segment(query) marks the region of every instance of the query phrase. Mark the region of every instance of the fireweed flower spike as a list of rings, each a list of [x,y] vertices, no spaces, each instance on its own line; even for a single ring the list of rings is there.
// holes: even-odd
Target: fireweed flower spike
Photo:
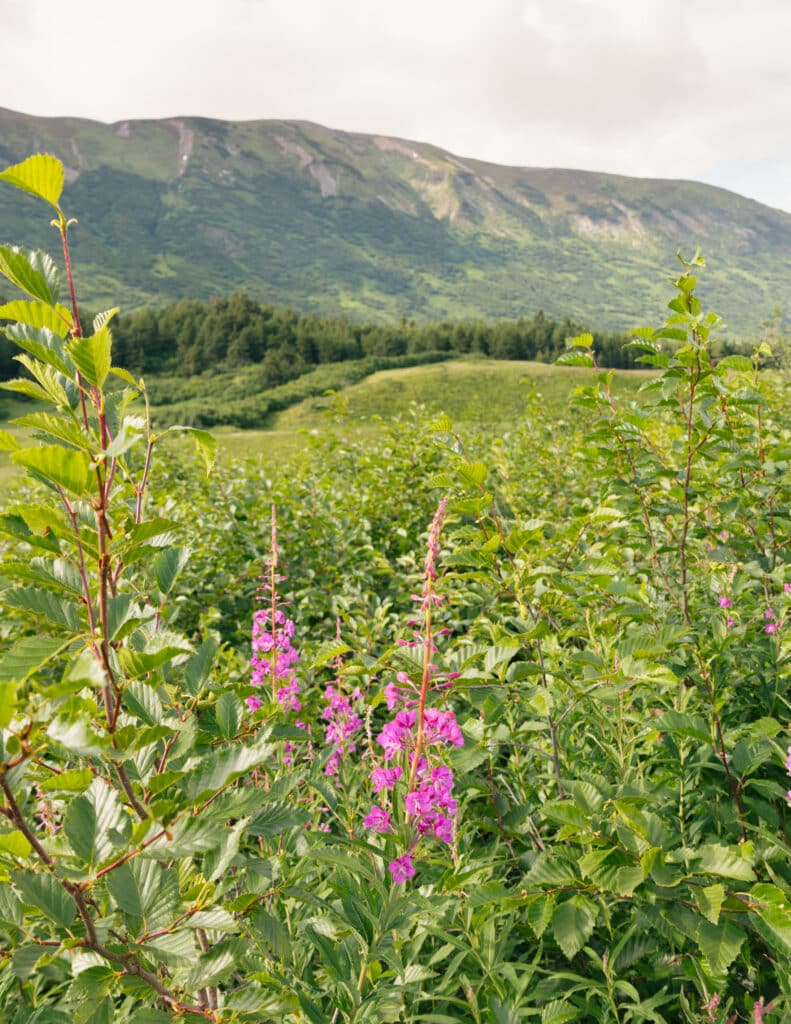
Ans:
[[[415,874],[412,854],[421,838],[428,837],[448,844],[452,842],[458,805],[453,796],[453,772],[439,757],[439,751],[448,746],[462,746],[464,740],[453,711],[426,705],[429,693],[434,689],[446,694],[456,674],[439,675],[432,658],[436,650],[433,627],[433,610],[442,603],[442,596],[435,593],[440,532],[447,512],[447,499],[442,499],[430,528],[421,594],[412,596],[419,604],[422,621],[409,623],[413,628],[413,641],[399,641],[403,647],[422,648],[424,662],[419,690],[403,671],[396,674],[397,683],[389,683],[385,688],[387,707],[396,714],[382,729],[377,739],[385,761],[403,762],[390,767],[378,765],[371,772],[372,789],[382,803],[402,797],[404,810],[414,832],[407,852],[389,863],[388,869],[395,883],[403,883]],[[365,827],[376,832],[388,832],[391,828],[391,815],[387,807],[375,804],[364,820]],[[405,796],[399,786],[406,774]]]
[[[276,519],[276,511],[273,504],[271,514],[271,537],[267,571],[261,578],[262,582],[259,592],[259,599],[266,606],[254,611],[252,631],[251,685],[255,687],[271,687],[271,700],[286,708],[296,711],[300,711],[299,686],[292,668],[300,658],[292,642],[295,628],[294,623],[279,606],[280,601],[276,585],[285,578],[277,574],[278,561]],[[246,699],[247,707],[254,712],[263,705],[263,700],[254,694]]]

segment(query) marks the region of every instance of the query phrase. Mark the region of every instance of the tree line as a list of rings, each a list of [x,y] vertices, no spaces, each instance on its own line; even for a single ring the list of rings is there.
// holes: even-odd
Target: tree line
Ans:
[[[301,314],[292,309],[258,302],[243,292],[205,302],[186,299],[158,308],[148,307],[119,315],[113,320],[114,361],[141,375],[161,373],[189,377],[211,370],[259,365],[261,387],[274,387],[295,379],[317,366],[374,356],[398,357],[421,356],[430,352],[519,360],[554,361],[566,348],[566,339],[589,329],[567,317],[553,320],[540,311],[530,317],[497,321],[469,320],[420,323],[403,318],[396,324],[359,323],[345,317]],[[628,335],[593,330],[594,348],[599,366],[627,369],[637,365],[638,352],[623,347]],[[0,340],[0,380],[19,375],[19,366],[13,362],[11,345]]]

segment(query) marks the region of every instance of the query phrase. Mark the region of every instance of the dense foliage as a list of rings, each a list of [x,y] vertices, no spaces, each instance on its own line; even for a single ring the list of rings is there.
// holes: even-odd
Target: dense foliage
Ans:
[[[58,305],[58,273],[47,257],[0,248],[0,269],[30,297],[2,310],[33,378],[9,385],[52,407],[24,418],[43,443],[23,449],[9,432],[1,438],[31,477],[3,512],[1,689],[0,990],[8,1021],[19,1024],[197,1021],[372,1022],[781,1022],[791,1007],[791,864],[786,762],[791,605],[791,429],[783,382],[760,371],[768,350],[712,361],[710,350],[719,321],[699,308],[694,265],[683,266],[666,325],[639,330],[630,343],[657,375],[625,402],[593,363],[590,337],[578,336],[564,361],[592,367],[573,409],[553,420],[535,392],[507,434],[461,436],[446,417],[420,428],[406,419],[378,442],[331,430],[309,441],[303,458],[276,475],[251,463],[220,466],[208,477],[192,464],[181,443],[162,447],[143,413],[139,382],[112,366],[107,316],[84,339],[75,308]],[[38,157],[0,175],[54,204],[65,243],[57,162]],[[194,432],[208,457],[211,438]],[[105,390],[112,373],[124,390]]]

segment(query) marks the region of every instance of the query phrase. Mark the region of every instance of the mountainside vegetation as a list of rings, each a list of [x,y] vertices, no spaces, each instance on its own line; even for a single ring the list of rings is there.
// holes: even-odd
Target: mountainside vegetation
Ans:
[[[72,233],[77,277],[86,301],[98,308],[116,303],[127,309],[188,298],[202,300],[243,290],[259,302],[290,306],[301,312],[377,321],[517,318],[538,313],[621,330],[662,313],[662,273],[679,249],[688,254],[700,245],[711,265],[702,289],[703,299],[721,311],[733,334],[749,335],[775,307],[791,308],[791,216],[726,191],[694,182],[647,180],[573,170],[504,167],[457,157],[428,144],[338,131],[303,122],[262,121],[237,123],[195,118],[121,122],[111,125],[71,118],[36,118],[0,109],[0,169],[37,150],[55,153],[66,167],[65,199],[79,221]],[[0,239],[38,248],[51,245],[51,231],[31,218],[31,198],[8,190],[0,195]]]

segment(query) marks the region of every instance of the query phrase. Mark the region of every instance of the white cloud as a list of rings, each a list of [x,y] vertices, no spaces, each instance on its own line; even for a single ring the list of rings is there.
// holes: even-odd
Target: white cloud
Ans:
[[[526,165],[586,167],[629,174],[706,179],[791,209],[791,146],[786,137],[787,110],[791,109],[791,78],[786,44],[791,35],[791,5],[785,0],[695,0],[427,0],[195,0],[139,0],[133,5],[70,0],[68,19],[54,16],[47,0],[0,0],[0,24],[14,42],[4,48],[4,105],[31,113],[91,116],[104,120],[189,114],[245,119],[269,117],[301,118],[351,130],[388,133],[430,141],[467,156]]]

